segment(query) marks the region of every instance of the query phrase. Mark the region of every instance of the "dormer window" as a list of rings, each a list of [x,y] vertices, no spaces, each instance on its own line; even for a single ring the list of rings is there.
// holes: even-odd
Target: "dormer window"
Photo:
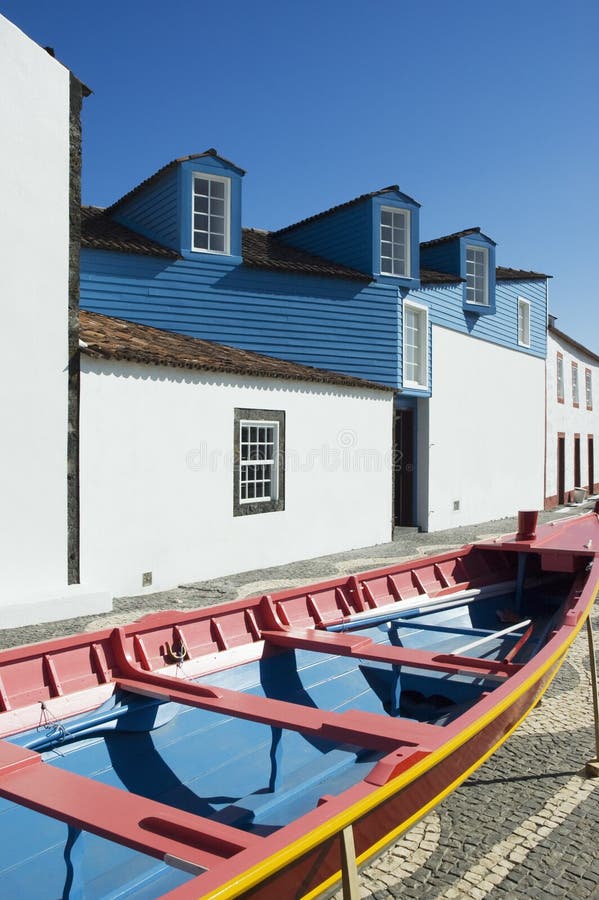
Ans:
[[[380,268],[381,274],[403,277],[410,277],[410,215],[409,210],[381,207],[381,257]]]
[[[489,305],[489,271],[488,250],[484,247],[469,245],[466,249],[466,303],[484,306]]]
[[[230,253],[230,179],[221,177],[202,174],[193,174],[193,212],[192,235],[192,250],[202,252],[226,254]]]

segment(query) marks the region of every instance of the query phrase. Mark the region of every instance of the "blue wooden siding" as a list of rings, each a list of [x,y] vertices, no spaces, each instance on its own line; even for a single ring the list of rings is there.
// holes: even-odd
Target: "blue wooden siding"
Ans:
[[[279,237],[283,241],[306,251],[349,266],[367,274],[373,273],[372,245],[372,204],[369,198],[360,203],[299,227],[288,233],[284,233]]]
[[[482,316],[465,311],[463,307],[463,285],[430,287],[411,292],[409,296],[418,302],[428,305],[431,323],[531,355],[544,358],[546,354],[546,287],[544,281],[498,281],[495,288],[496,306],[494,314]],[[530,348],[519,347],[517,339],[518,317],[518,296],[530,301]]]
[[[369,285],[346,280],[279,273],[233,265],[227,257],[203,259],[200,265],[194,258],[171,261],[137,255],[83,249],[81,256],[81,306],[85,309],[314,366],[342,372],[397,387],[399,346],[397,286],[373,283]]]
[[[459,240],[448,241],[428,247],[420,247],[420,263],[422,267],[441,272],[460,275],[460,249]]]
[[[118,221],[128,227],[173,249],[179,249],[178,196],[178,170],[174,168],[164,173],[161,178],[141,191],[118,207],[113,216]]]

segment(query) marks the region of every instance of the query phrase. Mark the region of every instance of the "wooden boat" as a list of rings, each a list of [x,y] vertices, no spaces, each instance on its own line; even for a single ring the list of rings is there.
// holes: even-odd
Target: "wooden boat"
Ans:
[[[339,879],[342,847],[351,828],[359,864],[373,856],[455,788],[510,735],[547,689],[590,610],[599,586],[599,516],[593,513],[539,528],[536,536],[521,533],[443,554],[298,589],[193,611],[152,614],[128,626],[5,651],[0,656],[0,884],[2,896],[85,898],[316,898]]]

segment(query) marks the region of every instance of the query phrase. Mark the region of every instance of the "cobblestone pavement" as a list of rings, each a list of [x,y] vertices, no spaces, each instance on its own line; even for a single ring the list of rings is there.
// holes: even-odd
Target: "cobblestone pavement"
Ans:
[[[531,898],[599,898],[599,779],[584,779],[584,764],[595,755],[586,631],[581,632],[558,675],[543,700],[506,744],[456,791],[360,874],[361,896],[373,900],[404,898],[435,900]],[[56,636],[97,629],[128,621],[154,610],[203,606],[370,568],[393,561],[445,550],[476,540],[515,531],[515,520],[509,519],[434,534],[402,533],[394,543],[180,587],[167,592],[115,600],[113,613],[0,631],[0,647],[14,646]],[[599,635],[599,609],[594,613],[595,632]],[[541,514],[542,521],[558,515]]]

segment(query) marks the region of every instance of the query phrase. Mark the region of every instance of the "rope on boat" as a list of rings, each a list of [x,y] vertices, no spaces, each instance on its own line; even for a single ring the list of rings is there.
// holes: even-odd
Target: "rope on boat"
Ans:
[[[189,657],[187,648],[183,640],[181,639],[180,644],[180,648],[178,651],[174,649],[174,646],[171,646],[169,642],[165,642],[166,655],[176,662],[176,672],[177,676],[185,674],[183,672],[182,664],[185,659]]]
[[[67,730],[60,720],[55,717],[48,709],[44,701],[40,701],[41,710],[40,711],[40,719],[36,731],[40,732],[44,731],[48,737],[51,737],[61,744],[65,739],[67,735]]]

